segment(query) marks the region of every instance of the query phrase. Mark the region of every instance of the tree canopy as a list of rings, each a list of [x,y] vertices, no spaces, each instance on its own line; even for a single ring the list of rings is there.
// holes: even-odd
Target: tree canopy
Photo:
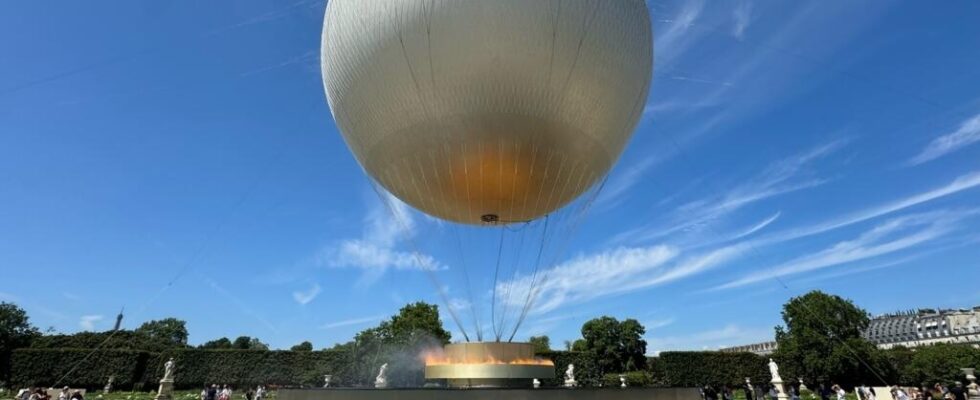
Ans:
[[[16,304],[4,302],[0,302],[0,380],[6,380],[9,374],[8,365],[5,361],[10,359],[10,354],[13,349],[30,346],[31,342],[36,338],[40,336],[39,330],[30,323],[27,313]]]
[[[202,349],[230,349],[234,348],[232,341],[226,337],[222,337],[222,338],[206,342],[199,346],[198,347]]]
[[[801,377],[810,386],[822,381],[829,381],[848,386],[864,383],[873,384],[886,384],[888,364],[883,355],[874,345],[862,337],[862,332],[868,326],[870,319],[867,312],[853,304],[850,300],[818,291],[813,291],[801,296],[790,299],[783,307],[782,316],[785,326],[776,327],[776,339],[779,345],[774,355],[787,376]]]
[[[311,342],[308,341],[304,341],[296,345],[292,346],[290,350],[295,351],[311,351],[313,350],[313,346]]]
[[[598,360],[601,373],[623,372],[643,369],[646,365],[646,342],[642,337],[645,333],[645,329],[636,319],[626,319],[621,322],[612,317],[605,316],[585,322],[581,330],[584,342],[580,344],[577,340],[573,345],[573,350],[582,350],[595,353]]]
[[[551,351],[550,344],[550,339],[546,334],[541,336],[534,336],[530,337],[528,341],[534,348],[535,353],[545,353]]]
[[[153,339],[159,339],[170,343],[175,346],[186,346],[188,339],[188,331],[186,327],[186,322],[182,320],[174,318],[167,318],[160,320],[154,320],[143,323],[135,332],[144,334]]]

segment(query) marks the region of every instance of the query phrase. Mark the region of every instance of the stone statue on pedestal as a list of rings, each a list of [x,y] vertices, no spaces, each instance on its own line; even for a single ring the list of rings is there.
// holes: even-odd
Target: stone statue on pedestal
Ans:
[[[175,363],[173,358],[170,358],[164,365],[164,375],[160,382],[159,390],[155,397],[155,400],[173,400],[174,371],[175,369]]]
[[[782,382],[781,378],[779,375],[778,369],[778,365],[776,364],[772,358],[770,358],[768,364],[772,378],[773,382],[778,381]]]
[[[565,375],[564,383],[565,387],[572,388],[576,387],[577,383],[574,376],[574,364],[569,364],[566,370]]]
[[[533,388],[537,389],[538,388],[540,387],[541,383],[539,379],[535,378],[532,381]]]
[[[783,382],[779,374],[778,370],[778,366],[771,357],[768,364],[772,378],[771,382],[775,390],[777,398],[780,400],[786,400],[790,398],[787,393]]]
[[[966,371],[966,378],[970,383],[966,386],[968,399],[971,400],[980,400],[980,385],[978,385],[976,381],[977,379],[974,374],[975,370],[971,368]]]
[[[108,379],[107,383],[104,387],[104,394],[106,394],[110,393],[113,388],[114,378],[114,376],[110,375]]]
[[[621,385],[619,386],[622,388],[626,388],[627,386],[626,375],[620,374],[618,377],[620,381]]]
[[[163,380],[173,380],[174,369],[175,365],[174,360],[175,359],[171,358],[163,365],[165,366],[165,370]]]
[[[330,386],[330,382],[332,378],[332,375],[331,375],[327,374],[329,375],[324,375],[324,383],[323,388],[327,388]]]
[[[386,376],[388,364],[386,363],[380,367],[379,373],[376,378],[375,383],[375,388],[387,388],[387,378]]]

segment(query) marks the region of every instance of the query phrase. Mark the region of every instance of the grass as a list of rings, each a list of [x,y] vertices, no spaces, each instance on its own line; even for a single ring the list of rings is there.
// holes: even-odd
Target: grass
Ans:
[[[85,399],[88,400],[153,400],[156,394],[155,392],[146,392],[128,391],[114,392],[107,394],[102,394],[101,391],[91,391],[86,394]],[[173,400],[200,400],[200,390],[175,390],[173,396]],[[16,395],[16,391],[11,392],[9,391],[0,395],[0,400],[15,400],[12,398]],[[232,400],[244,400],[244,391],[235,391]],[[276,391],[269,391],[265,398],[272,400],[276,399]]]

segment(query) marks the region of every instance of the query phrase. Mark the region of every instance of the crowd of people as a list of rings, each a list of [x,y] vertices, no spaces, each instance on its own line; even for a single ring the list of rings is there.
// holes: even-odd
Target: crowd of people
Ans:
[[[956,382],[947,386],[937,382],[933,387],[923,386],[919,388],[905,388],[897,386],[888,387],[892,400],[968,400],[967,391],[962,382]],[[735,400],[735,392],[741,389],[745,400],[779,400],[779,391],[773,384],[753,385],[746,384],[739,388],[733,388],[727,385],[722,385],[718,388],[708,384],[700,388],[703,400]],[[828,385],[821,383],[813,394],[823,400],[846,400],[848,391],[838,384]],[[854,388],[853,392],[858,400],[877,400],[878,395],[874,388],[866,385],[861,385]],[[801,385],[792,384],[786,386],[786,395],[791,400],[801,400]]]
[[[228,384],[222,385],[213,384],[209,386],[205,386],[200,395],[200,400],[232,400],[233,390]],[[246,400],[261,400],[265,399],[267,395],[267,391],[265,387],[259,384],[255,389],[249,388],[243,393],[243,398]]]
[[[17,400],[52,400],[52,396],[50,396],[48,391],[46,388],[38,387],[26,389],[21,389],[18,393],[16,397]],[[84,394],[79,390],[73,390],[66,386],[61,389],[58,395],[58,400],[84,400]]]

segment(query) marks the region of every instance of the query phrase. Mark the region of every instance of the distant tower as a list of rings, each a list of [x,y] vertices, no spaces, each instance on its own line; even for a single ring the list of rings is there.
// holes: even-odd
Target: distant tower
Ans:
[[[113,331],[117,331],[120,329],[121,325],[124,315],[123,316],[124,307],[123,307],[118,315],[117,314],[116,320]]]

